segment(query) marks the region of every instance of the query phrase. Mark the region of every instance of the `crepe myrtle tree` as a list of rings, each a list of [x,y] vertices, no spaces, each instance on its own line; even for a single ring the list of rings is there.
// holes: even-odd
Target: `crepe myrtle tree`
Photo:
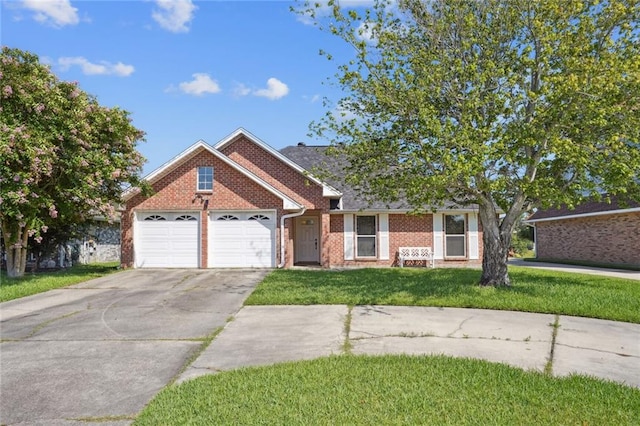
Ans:
[[[577,204],[586,197],[609,193],[636,200],[640,199],[640,8],[638,0],[567,1],[547,0],[401,0],[376,2],[369,8],[349,8],[336,2],[299,4],[296,11],[315,24],[341,38],[352,46],[355,57],[348,63],[340,65],[333,81],[345,95],[335,104],[325,99],[326,115],[309,126],[315,136],[331,140],[330,152],[344,160],[343,178],[368,198],[388,201],[405,198],[416,211],[427,211],[449,199],[461,206],[477,205],[483,229],[484,253],[480,285],[510,285],[507,261],[513,228],[522,214],[535,208]],[[331,52],[320,52],[332,60]]]
[[[100,105],[95,98],[79,89],[77,83],[61,81],[31,53],[3,46],[0,61],[0,223],[6,253],[7,273],[11,278],[24,275],[27,252],[27,240],[32,236],[37,242],[49,226],[82,222],[92,216],[98,215],[113,218],[123,184],[138,185],[144,160],[135,147],[144,134],[132,125],[128,113],[120,108],[110,108]]]

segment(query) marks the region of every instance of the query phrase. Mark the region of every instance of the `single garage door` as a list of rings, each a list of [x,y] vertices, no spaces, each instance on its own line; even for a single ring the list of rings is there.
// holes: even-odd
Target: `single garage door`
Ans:
[[[136,230],[136,252],[135,261],[136,267],[143,268],[196,268],[200,265],[198,259],[199,247],[199,234],[198,217],[197,213],[145,213],[139,214]]]
[[[274,211],[252,211],[250,212],[211,212],[210,217],[208,240],[208,267],[275,267],[275,237],[276,215]]]

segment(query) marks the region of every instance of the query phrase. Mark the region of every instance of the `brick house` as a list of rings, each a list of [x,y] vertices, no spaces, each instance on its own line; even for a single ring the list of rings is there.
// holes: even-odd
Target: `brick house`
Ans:
[[[588,201],[572,209],[565,208],[540,210],[529,217],[526,222],[534,226],[536,255],[539,260],[564,261],[578,261],[614,265],[624,265],[640,267],[640,204],[631,202],[623,206],[616,197],[611,197],[610,203],[602,201]]]
[[[156,193],[147,198],[134,189],[126,192],[121,220],[122,246],[121,262],[124,267],[181,267],[190,268],[241,267],[289,267],[293,265],[319,265],[324,267],[375,266],[393,266],[398,264],[398,248],[404,246],[432,247],[436,266],[480,265],[482,255],[482,233],[476,209],[460,208],[450,205],[433,213],[418,215],[408,214],[410,209],[400,203],[394,206],[364,204],[351,189],[337,183],[332,185],[315,178],[308,170],[327,159],[323,152],[326,147],[308,147],[301,144],[278,151],[244,129],[240,128],[213,146],[200,140],[146,177]]]

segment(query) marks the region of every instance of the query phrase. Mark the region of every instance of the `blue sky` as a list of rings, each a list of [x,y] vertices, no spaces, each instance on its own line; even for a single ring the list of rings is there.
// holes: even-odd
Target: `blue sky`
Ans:
[[[146,140],[138,147],[148,161],[143,172],[149,173],[201,138],[212,145],[239,127],[243,127],[277,149],[303,141],[311,144],[328,143],[307,137],[309,123],[322,117],[326,110],[321,100],[326,97],[336,102],[342,95],[336,87],[325,83],[337,72],[337,66],[349,60],[353,53],[350,47],[338,38],[318,29],[290,11],[291,1],[213,1],[165,0],[114,1],[32,0],[1,0],[1,41],[3,45],[27,50],[40,56],[60,79],[79,82],[82,89],[96,96],[101,104],[120,107],[131,112],[134,125],[146,132]],[[321,48],[330,52],[336,60],[329,61],[318,53]]]

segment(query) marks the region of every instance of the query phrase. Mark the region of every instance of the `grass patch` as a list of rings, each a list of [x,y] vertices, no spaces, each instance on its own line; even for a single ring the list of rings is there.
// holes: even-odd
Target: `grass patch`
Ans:
[[[277,270],[268,275],[246,301],[246,305],[319,304],[426,306],[473,308],[535,312],[579,316],[640,323],[640,282],[629,280],[582,274],[568,273],[521,267],[509,267],[512,287],[506,288],[482,287],[478,286],[481,270],[464,269],[376,268],[339,271],[295,270]]]
[[[7,301],[75,284],[112,273],[118,270],[119,262],[111,262],[109,263],[100,263],[84,265],[77,265],[71,268],[61,270],[52,272],[34,273],[26,273],[22,278],[8,278],[5,271],[0,271],[0,302]]]
[[[164,389],[139,415],[133,425],[184,424],[269,424],[306,425],[314,424],[385,425],[426,424],[475,425],[485,424],[500,425],[526,424],[547,425],[570,424],[601,424],[636,425],[640,423],[640,390],[600,380],[577,376],[557,378],[486,361],[437,357],[397,355],[378,357],[348,355],[263,367],[242,369],[203,377]]]

